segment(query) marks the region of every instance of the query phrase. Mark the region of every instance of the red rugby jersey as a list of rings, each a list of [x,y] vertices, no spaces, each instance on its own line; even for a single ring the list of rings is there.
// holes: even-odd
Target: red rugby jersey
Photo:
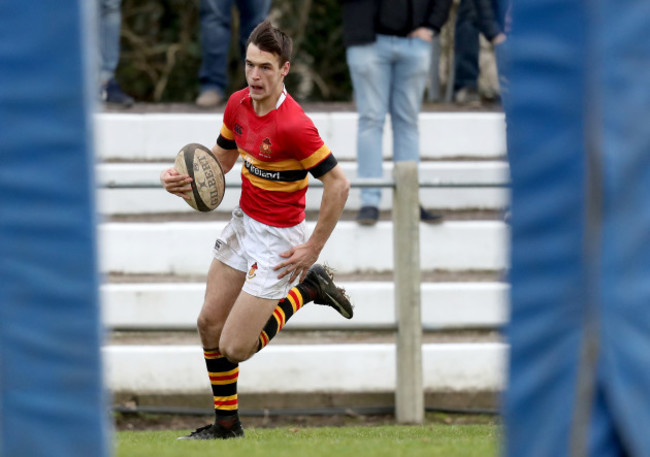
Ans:
[[[271,226],[286,227],[297,225],[305,218],[305,196],[308,185],[308,171],[314,176],[319,177],[331,170],[337,163],[330,150],[324,143],[313,123],[296,101],[285,91],[286,97],[279,107],[263,116],[258,116],[254,111],[248,87],[231,95],[225,108],[223,125],[220,132],[219,144],[228,149],[237,148],[244,162],[242,168],[242,190],[239,203],[242,210],[253,219]]]

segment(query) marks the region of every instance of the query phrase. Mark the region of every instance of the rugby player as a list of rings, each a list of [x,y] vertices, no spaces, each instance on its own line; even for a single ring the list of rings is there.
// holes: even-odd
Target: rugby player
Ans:
[[[328,270],[315,262],[338,221],[348,196],[350,184],[329,148],[325,145],[313,123],[284,87],[284,80],[290,69],[292,39],[265,20],[252,32],[247,43],[245,70],[248,87],[233,94],[228,100],[220,133],[212,150],[226,172],[232,169],[238,157],[242,157],[242,189],[239,204],[232,212],[232,218],[216,241],[213,251],[214,257],[208,273],[204,303],[197,322],[213,393],[216,418],[214,423],[201,428],[180,439],[211,439],[240,437],[244,434],[238,414],[237,384],[239,365],[264,347],[282,328],[290,317],[309,302],[331,306],[348,320],[353,314],[352,305],[342,289],[336,287]],[[305,195],[308,185],[308,172],[323,183],[323,193],[318,220],[312,234],[308,237],[305,228]],[[184,198],[190,190],[191,178],[170,168],[161,173],[161,183],[168,192]]]

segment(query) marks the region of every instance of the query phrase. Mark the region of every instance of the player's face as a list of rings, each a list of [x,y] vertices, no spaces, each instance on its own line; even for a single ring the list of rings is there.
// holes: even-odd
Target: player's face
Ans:
[[[257,102],[278,97],[282,91],[284,82],[284,78],[288,73],[290,65],[288,61],[280,67],[278,55],[263,51],[253,44],[250,44],[247,49],[246,58],[246,77],[250,94],[252,99]]]

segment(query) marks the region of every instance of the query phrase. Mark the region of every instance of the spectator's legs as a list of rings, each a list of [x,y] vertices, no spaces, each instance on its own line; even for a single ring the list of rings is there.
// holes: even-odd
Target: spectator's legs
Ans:
[[[507,103],[509,96],[509,84],[507,76],[508,56],[508,50],[509,42],[507,40],[501,44],[494,46],[494,50],[497,66],[497,70],[501,99],[503,104]]]
[[[242,57],[242,60],[245,60],[246,44],[248,38],[255,27],[266,19],[269,13],[271,4],[271,0],[237,0],[237,5],[240,17],[240,49]]]
[[[412,161],[419,162],[420,153],[419,128],[418,122],[430,65],[432,43],[415,38],[403,38],[393,37],[393,72],[390,105],[393,139],[393,151],[394,161]],[[442,221],[441,215],[431,213],[420,207],[420,220],[429,223],[437,223]]]
[[[115,79],[115,71],[118,65],[120,54],[121,9],[121,0],[100,0],[99,7],[99,45],[100,63],[99,80],[100,96],[101,100],[107,103],[116,104],[126,107],[130,107],[134,102],[133,98],[124,93]]]
[[[101,65],[100,66],[100,84],[104,85],[113,78],[118,64],[120,52],[121,7],[121,0],[100,0],[100,16],[99,27],[100,33],[99,40]]]
[[[463,89],[471,92],[478,94],[479,60],[479,32],[475,24],[475,20],[476,12],[473,5],[472,0],[461,0],[459,5],[457,19],[455,28],[454,55],[455,78],[454,81],[454,94]]]
[[[200,39],[203,59],[199,75],[199,80],[202,92],[212,90],[223,96],[227,85],[227,60],[231,31],[231,18],[232,0],[200,0]]]
[[[431,58],[431,43],[415,38],[402,38],[392,37],[395,61],[392,68],[393,74],[391,91],[390,110],[393,134],[393,149],[394,161],[419,161],[419,134],[418,121]]]
[[[363,178],[381,178],[383,174],[383,167],[382,146],[384,121],[388,110],[390,85],[391,65],[387,54],[389,41],[389,37],[379,36],[374,44],[348,47],[346,55],[353,85],[358,114],[357,157],[358,165],[358,177]],[[381,188],[362,188],[361,193],[361,206],[378,207],[381,196]]]
[[[508,106],[510,102],[510,92],[508,76],[508,53],[509,40],[506,41],[498,45],[494,46],[494,50],[497,66],[497,70],[501,103],[504,109],[504,113],[508,113],[510,110]],[[503,218],[506,223],[509,223],[511,215],[511,210],[509,202],[503,210]],[[508,123],[506,119],[506,134]]]

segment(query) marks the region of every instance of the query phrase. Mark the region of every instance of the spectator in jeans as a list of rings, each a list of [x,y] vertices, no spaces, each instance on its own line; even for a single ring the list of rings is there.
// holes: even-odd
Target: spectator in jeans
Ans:
[[[452,0],[345,0],[343,4],[343,20],[344,40],[357,108],[359,114],[357,146],[358,174],[359,178],[381,178],[383,174],[382,139],[386,113],[391,115],[393,134],[393,153],[395,161],[419,161],[419,140],[418,119],[430,64],[432,40],[447,20]],[[362,207],[356,218],[361,225],[374,225],[378,220],[381,188],[362,188],[361,193]],[[421,219],[426,222],[440,222],[441,216],[430,213],[421,207]]]
[[[479,62],[480,45],[479,40],[479,32],[483,34],[488,41],[492,43],[495,47],[504,42],[506,38],[505,23],[499,9],[498,0],[461,0],[459,5],[455,29],[454,50],[454,100],[459,103],[468,104],[480,104],[481,99],[478,89],[478,78],[480,73]],[[500,60],[495,48],[495,56]]]
[[[124,93],[115,79],[115,71],[119,62],[120,48],[121,12],[121,0],[100,0],[99,5],[99,19],[100,75],[101,99],[105,102],[130,107],[134,102],[133,98]]]
[[[203,59],[199,75],[200,93],[196,101],[197,105],[204,108],[214,107],[220,104],[224,99],[227,83],[227,62],[231,33],[232,7],[235,3],[239,11],[240,25],[239,42],[242,59],[245,60],[245,46],[249,36],[254,28],[266,19],[270,9],[271,0],[200,0],[200,39]]]

